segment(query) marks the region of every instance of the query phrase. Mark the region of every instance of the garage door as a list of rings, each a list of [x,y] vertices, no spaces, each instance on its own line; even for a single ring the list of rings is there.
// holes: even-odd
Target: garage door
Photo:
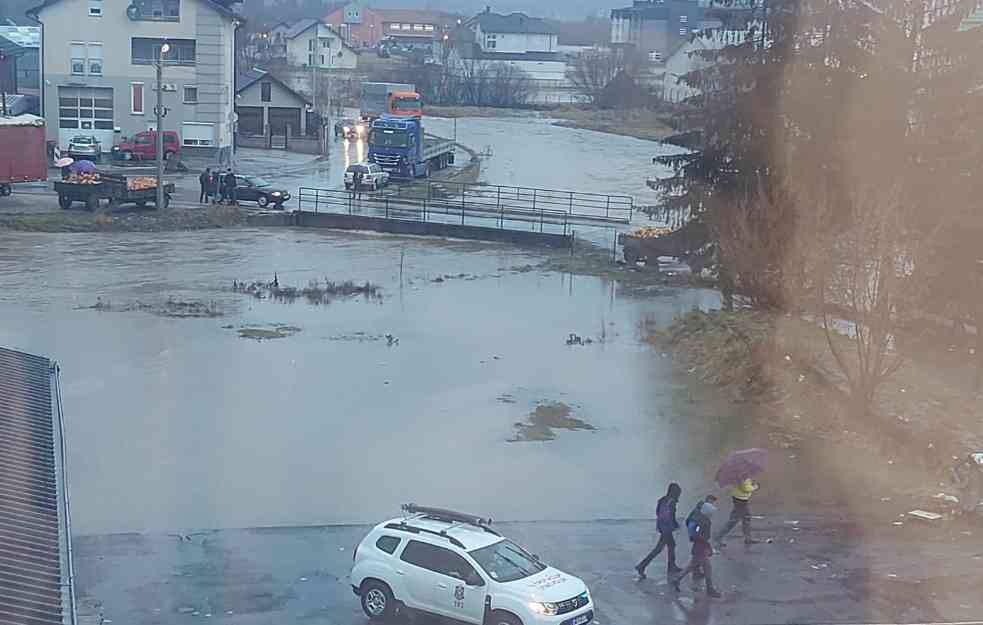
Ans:
[[[215,126],[211,123],[186,122],[182,124],[182,131],[181,135],[182,141],[182,145],[188,147],[211,147],[215,146]]]
[[[72,138],[78,135],[91,135],[101,141],[103,152],[109,152],[113,146],[114,136],[114,117],[113,88],[104,88],[58,87],[59,146],[66,147]]]
[[[262,107],[251,107],[241,106],[236,108],[238,115],[238,132],[242,135],[246,136],[263,134],[263,111]]]
[[[285,135],[287,126],[290,126],[291,132],[291,136],[296,136],[300,135],[301,127],[301,109],[292,107],[270,107],[268,114],[272,134],[280,136]]]

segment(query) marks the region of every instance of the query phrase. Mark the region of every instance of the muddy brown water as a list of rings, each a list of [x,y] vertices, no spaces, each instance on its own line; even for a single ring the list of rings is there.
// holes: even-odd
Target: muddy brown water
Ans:
[[[544,260],[537,254],[502,245],[276,229],[154,234],[0,234],[0,344],[50,356],[61,363],[75,528],[81,533],[371,521],[392,513],[406,499],[478,511],[503,519],[585,519],[651,515],[651,500],[636,494],[658,492],[692,456],[720,446],[698,404],[688,400],[671,362],[640,341],[640,326],[650,318],[663,322],[694,306],[715,306],[719,298],[710,291],[667,289],[652,297],[625,296],[615,282],[529,269]],[[258,299],[231,291],[232,280],[274,278],[288,285],[319,279],[367,281],[381,287],[382,299],[342,298],[326,306]],[[557,430],[554,441],[509,444],[515,425],[544,401],[564,402],[588,416],[595,432]],[[167,318],[141,311],[107,312],[85,308],[98,298],[109,302],[208,301],[227,312],[222,318]],[[301,328],[299,332],[269,340],[242,340],[238,329]],[[588,346],[565,345],[570,332],[607,339]],[[463,273],[479,278],[432,282],[435,277]],[[399,280],[400,252],[405,253],[403,286]]]

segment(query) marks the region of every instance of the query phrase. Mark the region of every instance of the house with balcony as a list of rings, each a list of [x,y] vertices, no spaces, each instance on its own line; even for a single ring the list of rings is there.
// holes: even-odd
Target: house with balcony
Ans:
[[[241,21],[233,6],[240,0],[110,0],[46,0],[29,12],[42,24],[41,51],[41,107],[49,138],[64,147],[76,135],[91,135],[99,139],[107,153],[118,139],[155,127],[156,65],[164,44],[169,46],[163,57],[162,103],[166,112],[162,129],[178,131],[184,148],[219,153],[223,160],[233,145],[234,125],[235,35]]]
[[[457,34],[456,53],[464,61],[478,61],[488,64],[505,63],[520,69],[533,81],[560,82],[565,81],[567,65],[563,54],[559,52],[558,36],[554,28],[543,19],[528,16],[523,13],[498,14],[487,9],[467,21],[465,35]]]
[[[633,6],[611,10],[611,47],[625,49],[639,53],[653,63],[663,63],[688,41],[694,33],[720,25],[717,21],[708,21],[704,4],[698,0],[634,0]]]

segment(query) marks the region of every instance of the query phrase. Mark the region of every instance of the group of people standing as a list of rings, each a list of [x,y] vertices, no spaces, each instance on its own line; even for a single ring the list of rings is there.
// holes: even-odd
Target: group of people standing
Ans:
[[[721,596],[713,584],[711,558],[714,554],[714,547],[721,549],[725,547],[724,539],[740,522],[745,544],[754,544],[760,542],[751,536],[750,498],[758,488],[758,484],[749,479],[745,479],[730,490],[733,506],[729,520],[715,536],[712,532],[712,518],[717,509],[717,496],[710,494],[700,500],[686,518],[685,524],[688,536],[692,544],[690,562],[684,569],[677,566],[675,550],[675,532],[679,529],[676,508],[683,489],[676,483],[671,483],[665,496],[659,499],[656,508],[656,517],[659,540],[655,547],[635,568],[640,578],[646,579],[645,572],[650,563],[665,549],[667,553],[667,580],[679,592],[679,583],[692,573],[694,581],[694,589],[698,588],[700,579],[705,580],[707,595],[716,599]]]
[[[236,177],[231,167],[225,173],[213,171],[209,167],[199,176],[200,190],[200,203],[216,203],[221,204],[227,201],[231,205],[237,204],[236,189],[237,185]]]

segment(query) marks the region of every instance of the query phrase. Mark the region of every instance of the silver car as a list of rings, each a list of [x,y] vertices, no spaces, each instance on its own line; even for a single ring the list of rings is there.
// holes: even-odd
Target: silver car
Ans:
[[[73,137],[69,143],[67,155],[75,159],[84,159],[97,162],[101,160],[102,149],[100,141],[93,136],[86,136],[80,135]]]

